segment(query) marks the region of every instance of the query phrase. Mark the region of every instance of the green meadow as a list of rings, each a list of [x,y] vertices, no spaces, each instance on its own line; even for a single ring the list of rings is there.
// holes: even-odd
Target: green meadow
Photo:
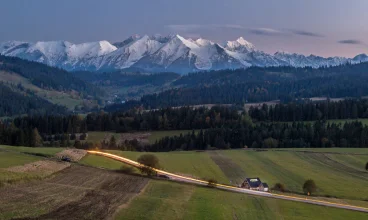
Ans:
[[[266,198],[254,197],[248,195],[224,191],[184,184],[175,183],[164,181],[151,180],[149,184],[141,195],[133,199],[129,205],[121,209],[115,219],[151,219],[155,220],[168,219],[245,219],[288,219],[292,220],[319,219],[323,220],[330,219],[338,220],[351,219],[363,219],[367,218],[367,214],[358,212],[344,210],[300,203]]]

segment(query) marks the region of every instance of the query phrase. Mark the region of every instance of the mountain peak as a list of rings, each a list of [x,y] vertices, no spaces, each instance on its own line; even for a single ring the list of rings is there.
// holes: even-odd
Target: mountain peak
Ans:
[[[247,41],[242,37],[239,37],[237,40],[233,41],[229,41],[226,43],[225,48],[231,51],[244,52],[250,52],[255,50],[255,48],[253,44]]]
[[[206,39],[200,38],[198,39],[194,42],[200,46],[205,46],[211,45],[215,44],[211,41]]]
[[[243,37],[239,37],[236,41],[240,44],[245,46],[249,46],[253,47],[253,44],[252,44],[244,39]]]

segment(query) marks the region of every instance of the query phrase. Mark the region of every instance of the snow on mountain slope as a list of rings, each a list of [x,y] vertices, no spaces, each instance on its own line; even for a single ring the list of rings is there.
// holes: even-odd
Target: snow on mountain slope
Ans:
[[[179,35],[173,35],[163,36],[159,35],[149,36],[146,35],[142,37],[135,35],[113,45],[107,41],[103,41],[75,44],[65,41],[59,41],[39,42],[33,43],[14,41],[0,43],[0,55],[13,56],[33,61],[41,62],[45,64],[62,68],[72,71],[77,70],[102,71],[112,71],[131,67],[153,72],[168,71],[173,71],[183,73],[201,70],[214,70],[230,68],[246,68],[252,66],[259,66],[263,67],[274,66],[314,67],[342,65],[348,62],[353,63],[368,62],[368,56],[365,54],[361,54],[351,59],[342,57],[330,57],[326,58],[313,55],[306,56],[301,54],[281,52],[277,52],[272,55],[256,49],[254,45],[241,37],[234,41],[227,41],[224,45],[220,45],[209,40],[201,38],[196,40],[186,39]]]
[[[343,64],[348,62],[349,61],[347,58],[339,57],[333,57],[325,58],[318,56],[313,55],[307,56],[301,55],[301,54],[282,52],[276,52],[274,55],[275,58],[279,60],[284,62],[284,65],[292,66],[297,67],[308,67],[306,66],[317,68],[317,67],[326,66],[334,66]]]
[[[122,69],[127,68],[131,66],[143,57],[151,54],[157,51],[163,44],[156,40],[149,37],[149,36],[145,35],[145,36],[138,38],[123,46],[110,53],[100,56],[93,57],[84,62],[79,65],[79,69],[94,70],[107,70]]]
[[[254,45],[247,41],[242,37],[241,37],[234,41],[227,41],[225,48],[230,51],[235,52],[246,53],[254,51],[256,49],[254,46]]]
[[[215,69],[234,68],[243,67],[238,61],[226,54],[225,49],[214,43],[208,40],[203,39],[199,39],[195,41],[190,39],[186,39],[179,35],[175,35],[162,47],[155,53],[149,56],[144,57],[135,64],[134,67],[145,69],[152,71],[173,71],[183,73],[190,71]]]
[[[27,42],[13,41],[8,41],[10,42],[6,42],[0,43],[0,54],[7,54],[13,52],[15,50],[26,50],[24,49],[29,47],[29,46]]]
[[[116,46],[118,48],[123,47],[128,44],[132,42],[137,40],[137,39],[141,38],[140,36],[136,34],[137,35],[133,35],[121,42],[117,42],[112,45]]]
[[[368,55],[366,54],[360,54],[356,56],[352,59],[352,63],[368,62]]]
[[[65,41],[57,41],[41,42],[31,43],[19,42],[13,41],[15,42],[8,42],[5,44],[0,44],[0,54],[8,56],[13,56],[29,60],[43,63],[51,66],[55,66],[68,69],[68,70],[73,69],[73,65],[81,61],[81,60],[103,55],[108,54],[112,52],[117,49],[117,48],[106,41],[93,42],[87,43],[75,44]]]
[[[77,44],[73,44],[66,48],[66,52],[69,58],[74,59],[82,59],[105,55],[117,50],[117,47],[111,44],[107,41],[101,41],[97,42],[94,42]]]

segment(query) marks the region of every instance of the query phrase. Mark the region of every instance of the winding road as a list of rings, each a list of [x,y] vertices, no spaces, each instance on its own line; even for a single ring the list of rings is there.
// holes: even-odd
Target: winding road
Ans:
[[[266,192],[252,190],[221,184],[214,184],[216,188],[236,192],[254,195],[259,196],[286,200],[306,203],[318,205],[323,206],[332,207],[363,212],[368,213],[368,208],[337,203],[305,198],[291,196],[287,196],[283,195]],[[162,170],[151,168],[159,174],[166,175],[172,180],[180,182],[186,182],[195,184],[199,185],[203,185],[208,186],[208,181],[192,178],[172,173]],[[112,154],[104,152],[96,151],[88,151],[88,153],[102,156],[107,157],[139,168],[145,165],[143,165],[133,160]]]

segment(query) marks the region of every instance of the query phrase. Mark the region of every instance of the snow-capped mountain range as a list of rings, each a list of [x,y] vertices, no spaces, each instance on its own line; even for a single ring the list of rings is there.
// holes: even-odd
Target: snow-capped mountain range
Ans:
[[[196,40],[183,38],[179,35],[159,36],[139,36],[135,35],[123,41],[112,44],[108,41],[104,41],[75,44],[65,41],[36,42],[36,43],[12,41],[8,42],[0,43],[0,55],[12,56],[43,63],[48,65],[62,68],[71,71],[83,70],[92,71],[112,71],[130,68],[135,68],[144,70],[148,72],[158,72],[171,71],[181,73],[185,73],[203,70],[212,70],[242,68],[246,68],[252,66],[259,66],[263,67],[274,66],[285,66],[304,67],[308,66],[316,68],[323,66],[335,66],[349,62],[351,63],[368,62],[368,56],[365,54],[360,54],[353,58],[335,57],[330,57],[326,58],[313,55],[305,56],[301,54],[281,52],[277,52],[274,54],[269,54],[256,49],[254,45],[241,37],[234,41],[229,41],[224,44],[220,44],[201,38]]]

